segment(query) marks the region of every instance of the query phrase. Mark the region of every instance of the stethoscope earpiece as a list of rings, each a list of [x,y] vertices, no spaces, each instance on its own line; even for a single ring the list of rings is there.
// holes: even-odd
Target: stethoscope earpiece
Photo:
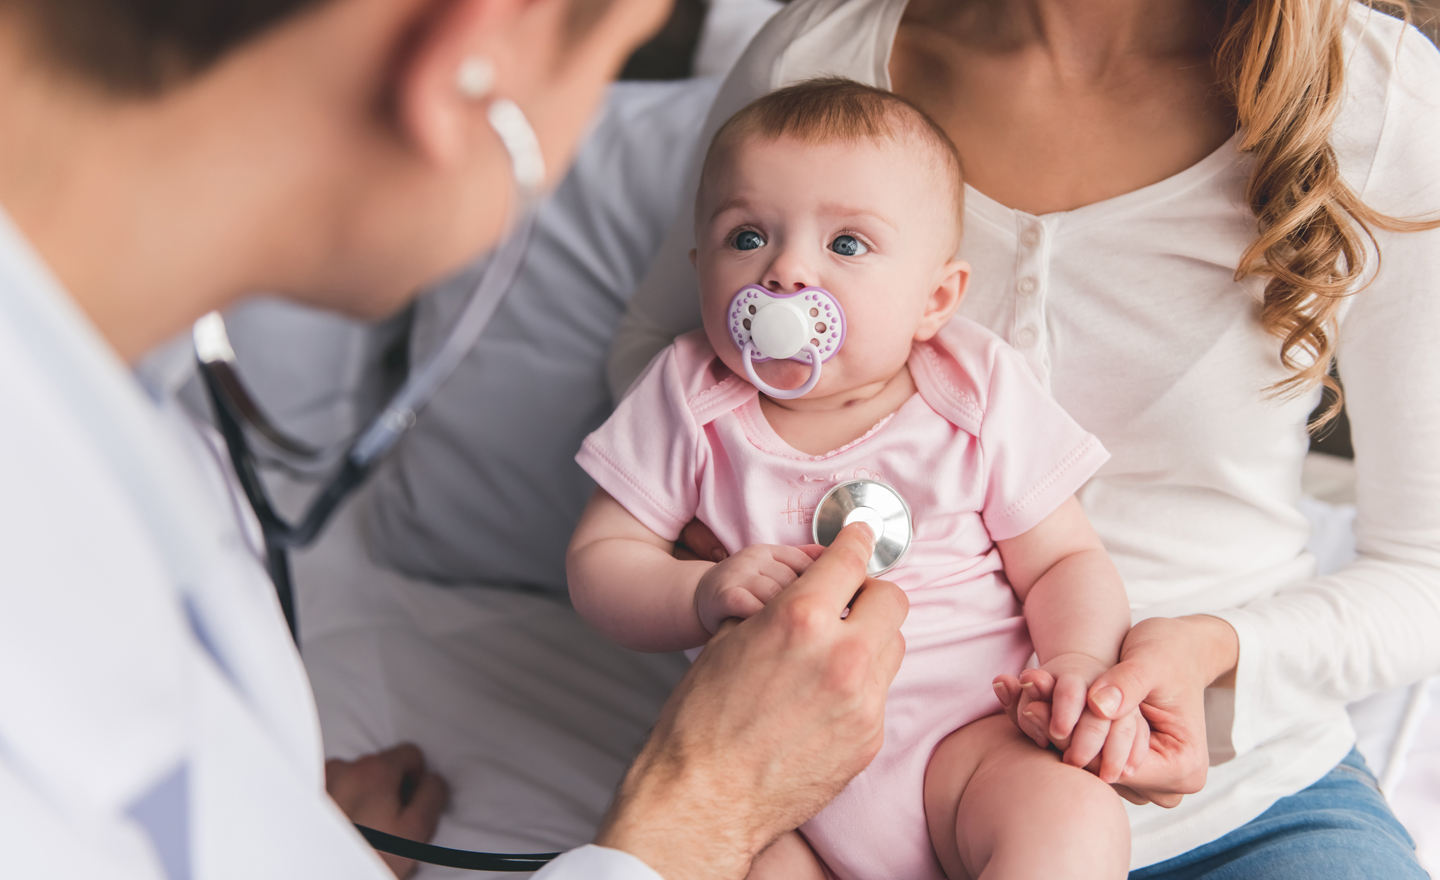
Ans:
[[[822,365],[838,352],[845,339],[845,319],[842,307],[832,294],[820,287],[808,287],[791,294],[777,294],[757,285],[746,285],[732,298],[727,315],[728,329],[736,346],[740,349],[746,376],[762,393],[777,399],[795,399],[809,393],[818,384],[822,371]],[[789,359],[811,364],[811,374],[805,383],[795,389],[777,389],[760,379],[754,368],[754,363]]]

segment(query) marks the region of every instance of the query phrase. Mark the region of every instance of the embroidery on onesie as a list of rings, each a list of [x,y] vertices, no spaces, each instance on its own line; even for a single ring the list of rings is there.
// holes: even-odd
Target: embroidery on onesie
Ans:
[[[701,330],[680,337],[654,360],[604,425],[586,439],[576,459],[603,489],[658,535],[673,541],[693,518],[705,523],[731,554],[753,544],[808,545],[815,504],[835,484],[862,477],[891,485],[910,505],[915,532],[908,553],[885,577],[906,591],[911,607],[903,628],[907,653],[888,694],[884,746],[869,767],[801,831],[830,871],[843,880],[944,880],[931,844],[922,800],[926,766],[936,745],[953,730],[1001,710],[990,683],[996,673],[1019,673],[1033,652],[1019,604],[1006,580],[996,543],[1032,529],[1081,487],[1109,457],[1101,445],[1050,398],[1020,356],[993,333],[966,319],[954,318],[933,341],[914,344],[908,363],[918,392],[861,438],[823,455],[806,455],[782,441],[761,413],[757,389],[722,365]]]

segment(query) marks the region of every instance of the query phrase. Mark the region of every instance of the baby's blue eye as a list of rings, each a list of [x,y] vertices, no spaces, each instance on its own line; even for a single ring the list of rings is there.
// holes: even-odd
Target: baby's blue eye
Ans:
[[[745,230],[736,235],[733,240],[732,245],[735,249],[743,251],[753,250],[763,246],[766,242],[760,234],[752,230]]]
[[[849,235],[841,235],[832,241],[830,248],[833,252],[845,256],[857,256],[868,252],[868,248],[854,237]]]

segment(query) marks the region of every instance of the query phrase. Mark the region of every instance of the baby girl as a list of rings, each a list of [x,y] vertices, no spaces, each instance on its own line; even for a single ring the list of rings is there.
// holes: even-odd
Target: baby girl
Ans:
[[[888,695],[884,745],[875,760],[823,812],[756,858],[751,877],[910,880],[950,877],[1121,878],[1128,869],[1129,831],[1120,800],[1107,784],[1134,770],[1145,753],[1143,719],[1103,720],[1084,707],[1087,686],[1114,662],[1131,620],[1123,585],[1073,495],[1106,459],[1108,453],[1049,398],[1019,355],[986,329],[955,316],[970,268],[954,258],[961,234],[962,173],[955,147],[927,117],[899,97],[830,78],[778,90],[743,109],[717,133],[703,167],[695,222],[704,329],[679,338],[652,363],[604,426],[586,439],[578,460],[600,485],[572,540],[567,562],[574,605],[593,626],[637,651],[668,651],[701,647],[726,618],[751,616],[811,565],[815,506],[831,488],[857,478],[884,483],[908,503],[914,532],[892,536],[890,521],[873,525],[909,548],[886,577],[908,592],[907,654]],[[1037,748],[1000,716],[991,676],[1022,670],[1033,652],[1053,687],[1049,733],[1066,755]],[[729,554],[719,562],[676,559],[674,542],[692,518],[708,526]]]

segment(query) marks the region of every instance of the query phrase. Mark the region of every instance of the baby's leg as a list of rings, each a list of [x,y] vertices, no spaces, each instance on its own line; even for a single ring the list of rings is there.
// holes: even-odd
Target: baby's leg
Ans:
[[[1059,880],[1119,880],[1127,876],[1130,853],[1130,832],[1122,801],[1112,789],[1089,772],[1062,763],[1055,752],[1038,748],[1003,716],[991,716],[968,725],[943,740],[932,756],[926,773],[925,806],[932,844],[950,880],[1009,880],[1013,878],[1055,878]]]
[[[824,868],[819,858],[798,832],[792,831],[780,837],[754,860],[746,880],[832,880],[832,876]]]

